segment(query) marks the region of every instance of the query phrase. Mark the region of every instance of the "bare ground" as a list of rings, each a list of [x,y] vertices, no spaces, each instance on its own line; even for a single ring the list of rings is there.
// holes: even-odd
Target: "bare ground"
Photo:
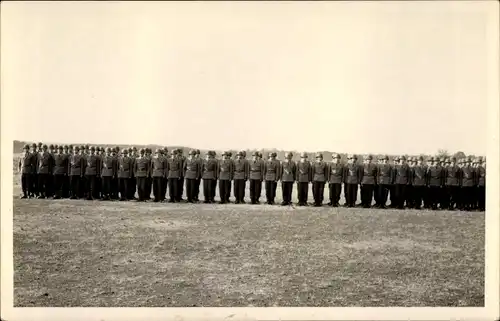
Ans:
[[[318,208],[297,208],[262,205],[228,205],[135,203],[65,200],[21,200],[16,197],[14,201],[14,306],[154,307],[224,306],[484,306],[484,213],[479,213]]]

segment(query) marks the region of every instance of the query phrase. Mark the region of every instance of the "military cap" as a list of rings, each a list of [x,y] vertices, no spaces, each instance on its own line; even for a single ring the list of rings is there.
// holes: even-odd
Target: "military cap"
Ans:
[[[243,158],[243,153],[244,152],[240,151],[238,152],[237,152],[236,156],[242,156]]]
[[[300,157],[303,158],[307,158],[308,156],[306,152],[302,152]]]
[[[372,155],[368,155],[363,158],[366,160],[372,160],[373,159]]]
[[[84,147],[86,146],[82,145],[80,146],[80,150],[82,150],[86,148]]]
[[[143,153],[145,153],[146,149],[145,148],[142,148],[138,151],[142,154]]]
[[[199,149],[196,149],[196,154],[199,155],[201,153]]]
[[[429,163],[430,162],[434,162],[434,156],[433,158],[432,156],[428,158]]]
[[[418,159],[419,161],[423,161],[424,160],[423,156],[419,156]]]
[[[127,150],[129,151],[127,152],[132,152],[133,150],[133,149],[129,147]]]
[[[347,157],[347,159],[354,159],[354,155],[350,154],[348,154]]]
[[[276,152],[272,152],[271,155],[273,157],[277,157],[277,153]]]
[[[52,144],[50,144],[49,147],[50,149],[54,149],[54,145]]]
[[[448,158],[446,158],[444,162],[447,163],[451,163],[451,160]]]
[[[64,144],[63,149],[68,149],[69,148],[68,145],[65,145]]]
[[[450,160],[450,162],[456,162],[456,157],[452,157]]]
[[[55,148],[57,149],[59,146],[58,144],[55,144],[54,147]]]
[[[45,149],[47,149],[48,148],[46,144],[43,144],[42,148]]]
[[[483,162],[483,157],[481,156],[478,157],[478,162],[481,163]]]
[[[132,147],[132,149],[133,151],[137,151],[137,147],[133,146],[135,147]]]
[[[90,149],[91,151],[95,151],[97,149],[93,146],[91,146]]]
[[[168,148],[166,147],[163,148],[163,149],[166,154],[168,152]]]
[[[105,151],[107,152],[111,152],[111,148],[109,147],[107,147]]]
[[[75,146],[71,149],[78,151],[80,150],[80,147],[79,146]]]
[[[42,147],[43,146],[42,142],[39,142],[38,145],[38,147]]]
[[[70,149],[73,149],[73,145],[71,143],[69,146]]]
[[[31,147],[27,144],[25,144],[23,148],[24,149],[28,149]]]
[[[63,150],[64,149],[62,145],[60,147],[59,145],[57,149],[59,150]]]
[[[177,149],[173,149],[175,150],[172,150],[172,155],[177,155],[178,154],[178,150]]]
[[[254,156],[259,157],[259,153],[260,152],[256,151],[254,152],[253,152],[252,156]]]
[[[323,157],[322,153],[316,153],[315,158],[323,158]]]
[[[342,157],[338,154],[333,154],[332,157],[332,159],[339,159]]]
[[[38,144],[34,143],[33,142],[32,147],[37,147],[37,145]]]
[[[405,155],[401,156],[397,159],[405,161],[407,160],[405,156],[403,156]]]
[[[194,150],[190,150],[189,153],[189,155],[195,155],[196,153],[196,151]]]
[[[221,155],[222,156],[228,156],[228,152],[224,151],[223,151]]]

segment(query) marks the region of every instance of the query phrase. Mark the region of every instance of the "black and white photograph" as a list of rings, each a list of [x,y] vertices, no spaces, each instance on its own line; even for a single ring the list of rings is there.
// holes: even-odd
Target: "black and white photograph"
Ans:
[[[364,308],[417,308],[414,313],[404,309],[389,318],[406,319],[499,319],[499,162],[499,14],[497,1],[210,1],[106,2],[23,1],[2,3],[1,129],[2,143],[2,320],[105,319],[99,307],[117,308],[106,312],[106,321],[150,318],[172,320],[174,307],[176,320],[201,319],[381,319],[386,314],[372,310],[363,317]],[[42,312],[64,307],[83,308],[80,312]],[[119,308],[168,308],[153,311],[148,309],[126,312]],[[219,311],[205,316],[204,308],[226,308]],[[353,308],[344,316],[334,308]],[[443,310],[433,315],[433,308],[465,308]]]

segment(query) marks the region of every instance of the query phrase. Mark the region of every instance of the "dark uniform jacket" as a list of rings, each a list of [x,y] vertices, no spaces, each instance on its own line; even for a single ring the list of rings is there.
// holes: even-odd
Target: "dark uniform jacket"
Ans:
[[[427,166],[423,165],[416,165],[412,168],[411,175],[411,182],[413,186],[425,186],[427,183]]]
[[[378,164],[377,179],[377,183],[381,185],[390,185],[394,183],[394,173],[393,166],[389,164],[380,164],[379,166]]]
[[[372,163],[371,163],[369,164],[365,164],[362,166],[361,177],[361,184],[365,185],[373,185],[377,184],[378,170],[378,166]]]
[[[461,175],[461,171],[460,167],[456,166],[450,166],[445,169],[445,179],[446,177],[445,184],[447,186],[459,186],[460,184]]]
[[[250,174],[249,178],[252,180],[258,180],[262,181],[264,179],[265,169],[265,164],[263,160],[257,159],[258,160],[253,160],[249,161],[249,168]]]
[[[142,156],[144,157],[140,157],[136,158],[134,166],[134,173],[135,177],[148,177],[150,174],[150,168],[151,160],[146,156]]]
[[[284,182],[294,182],[296,179],[297,166],[295,162],[292,160],[284,160],[281,164],[280,172],[281,174],[281,181]]]
[[[132,176],[133,169],[134,165],[133,160],[131,157],[127,156],[123,156],[118,159],[118,177],[121,178],[131,178]]]
[[[445,177],[444,173],[444,169],[440,166],[435,166],[433,165],[428,167],[427,174],[428,185],[431,186],[435,187],[439,186],[443,186],[444,182],[444,177]]]
[[[234,165],[234,174],[233,179],[236,180],[240,179],[247,180],[249,175],[249,164],[247,160],[241,159],[242,160],[237,159],[233,161]]]
[[[201,165],[198,159],[194,158],[190,160],[189,158],[185,160],[184,165],[184,177],[187,179],[199,179],[201,176]]]
[[[68,155],[64,154],[55,154],[54,157],[54,167],[53,174],[56,175],[68,175],[69,166],[68,165]]]
[[[86,158],[85,175],[100,175],[100,170],[101,166],[100,161],[100,157],[96,155],[87,155]]]
[[[74,154],[69,156],[69,175],[72,176],[81,176],[84,174],[85,162],[85,161],[82,155],[78,154],[74,155]]]
[[[156,156],[151,158],[150,169],[151,167],[151,176],[154,177],[166,177],[167,161],[166,157],[160,156]]]
[[[115,177],[117,176],[118,168],[118,162],[116,157],[104,155],[101,160],[101,176],[104,177]]]
[[[267,160],[264,164],[264,179],[267,181],[278,181],[280,176],[280,172],[281,166],[279,161],[275,159],[273,160]]]
[[[168,159],[167,166],[167,178],[171,179],[176,178],[180,178],[182,177],[183,167],[182,161],[179,157],[176,157]]]
[[[207,160],[204,160],[202,164],[202,178],[205,179],[209,179],[214,180],[218,179],[218,170],[219,172],[218,165],[219,165],[217,160],[215,159],[211,159]]]
[[[312,165],[312,181],[319,182],[326,182],[328,177],[329,168],[327,163],[323,161],[319,161],[321,162],[314,162],[310,165]]]
[[[53,168],[53,159],[52,155],[48,152],[43,152],[38,155],[38,162],[37,173],[40,174],[52,174]]]
[[[479,166],[477,169],[476,174],[477,172],[477,185],[480,186],[485,186],[486,180],[486,168],[483,166]]]
[[[464,166],[462,169],[462,186],[467,187],[471,187],[475,186],[476,178],[476,173],[475,169],[471,166]]]
[[[328,168],[328,180],[329,184],[340,184],[344,181],[345,167],[342,163],[329,163]]]
[[[401,164],[403,165],[398,165],[394,168],[395,172],[395,179],[394,184],[405,185],[407,185],[411,183],[411,169],[409,165],[407,164]]]
[[[18,166],[19,166],[19,170],[21,171],[21,174],[34,174],[35,172],[36,167],[33,160],[35,157],[35,155],[29,152],[27,153],[26,153],[20,158]]]
[[[344,182],[348,184],[358,184],[361,182],[362,172],[363,171],[362,167],[356,164],[347,164],[346,166],[345,164],[344,175]]]
[[[234,175],[234,164],[233,160],[229,159],[223,159],[219,161],[219,172],[218,179],[221,180],[232,180]]]

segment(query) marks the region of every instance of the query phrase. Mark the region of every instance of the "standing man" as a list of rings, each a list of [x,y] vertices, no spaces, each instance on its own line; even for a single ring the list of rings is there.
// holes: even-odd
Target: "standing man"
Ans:
[[[102,193],[102,200],[110,200],[114,198],[114,193],[112,189],[112,181],[116,179],[118,170],[118,164],[117,160],[111,153],[111,149],[107,146],[105,153],[106,154],[102,156],[101,169]]]
[[[276,158],[278,153],[272,152],[269,155],[269,160],[265,163],[264,168],[264,173],[266,193],[266,198],[267,204],[271,205],[275,205],[275,200],[277,184],[280,176],[280,162]]]
[[[215,158],[216,154],[215,151],[208,151],[206,156],[206,160],[203,161],[202,166],[202,172],[204,199],[204,203],[214,203],[214,197],[215,193],[214,190],[216,187],[218,176],[219,169],[218,168],[218,162]]]
[[[184,173],[182,170],[180,173],[180,177],[178,181],[178,186],[177,190],[178,194],[177,198],[179,202],[183,201],[183,198],[182,198],[184,191]],[[181,164],[181,168],[184,168],[184,164],[186,160],[186,158],[183,154],[183,150],[182,148],[178,148],[177,151],[177,155]]]
[[[280,172],[281,176],[280,178],[282,183],[282,192],[283,202],[280,204],[283,206],[292,205],[292,199],[293,183],[295,182],[297,169],[296,163],[292,160],[293,156],[293,152],[287,152],[285,156],[285,160],[281,164]]]
[[[438,205],[440,196],[441,195],[444,181],[444,170],[438,165],[439,159],[432,157],[430,160],[432,165],[428,167],[427,171],[428,187],[430,205],[431,209],[436,210],[438,209]]]
[[[406,162],[406,157],[401,155],[399,165],[395,169],[395,184],[396,200],[396,204],[398,209],[405,209],[405,204],[407,189],[407,187],[410,181],[411,173],[410,168]]]
[[[301,158],[297,165],[297,182],[298,206],[307,206],[308,194],[308,190],[309,184],[312,180],[312,167],[309,161],[307,160],[308,156],[306,152],[301,153]]]
[[[348,155],[348,163],[345,167],[344,178],[344,193],[346,201],[346,207],[355,207],[357,199],[358,189],[358,185],[360,184],[362,173],[362,168],[356,163],[357,159],[357,155]]]
[[[47,198],[55,196],[54,195],[54,181],[53,174],[51,171],[47,177],[46,185],[47,183],[47,189],[46,196]],[[50,156],[52,164],[52,169],[53,171],[54,161],[54,156],[56,152],[55,147],[53,144],[50,144],[49,147],[48,152]]]
[[[397,196],[395,182],[396,173],[396,169],[399,165],[400,160],[398,156],[397,156],[393,159],[392,174],[392,180],[390,184],[390,199],[391,203],[389,207],[394,209],[397,208]]]
[[[129,185],[133,183],[132,179],[132,175],[134,167],[134,162],[132,158],[128,156],[128,149],[124,148],[122,152],[122,156],[118,160],[118,186],[120,194],[120,201],[128,201],[130,194],[130,189]]]
[[[181,178],[181,173],[183,169],[182,166],[182,162],[178,155],[178,150],[174,149],[170,158],[168,161],[167,166],[168,174],[167,174],[169,194],[170,198],[169,199],[169,203],[180,202],[178,189],[179,187],[179,181]]]
[[[338,207],[340,199],[342,187],[342,183],[344,180],[344,176],[345,170],[344,166],[341,162],[341,156],[338,154],[332,154],[332,160],[328,167],[328,172],[329,194],[329,201],[328,205],[334,207]]]
[[[38,163],[38,159],[39,155],[36,142],[31,145],[31,156],[32,154],[31,161],[31,167],[32,171],[31,180],[31,197],[37,197],[39,196],[38,187],[38,178],[37,173]]]
[[[138,196],[138,202],[146,202],[146,194],[147,190],[146,183],[150,170],[150,161],[145,155],[145,149],[141,148],[139,152],[139,156],[136,160],[134,166],[134,176],[136,177]]]
[[[63,178],[62,189],[62,198],[69,198],[70,196],[69,188],[70,184],[69,179],[69,161],[71,154],[72,149],[73,149],[72,145],[68,146],[69,145],[64,145],[63,148],[63,153],[65,156],[67,160],[67,164],[68,166],[67,171],[67,175]]]
[[[112,201],[113,200],[119,200],[119,189],[118,178],[119,158],[120,149],[117,145],[116,147],[111,149],[111,157],[113,161],[116,165],[116,172],[115,176],[111,178],[110,187],[110,192]]]
[[[167,191],[168,181],[168,170],[167,168],[170,157],[167,146],[166,148],[165,146],[162,151],[162,154],[164,158],[165,163],[167,167],[165,169],[165,174],[163,182],[162,198],[164,202],[167,198],[167,194],[166,196]]]
[[[460,181],[461,175],[461,170],[456,164],[456,158],[452,157],[451,161],[448,159],[450,163],[445,169],[445,178],[446,176],[445,184],[447,195],[447,199],[446,199],[449,210],[454,210],[456,205],[458,208],[459,196]]]
[[[190,203],[194,203],[195,194],[196,190],[196,183],[200,176],[201,178],[201,167],[199,162],[196,158],[196,150],[190,150],[188,159],[184,163],[184,175],[186,183],[186,187],[187,201]]]
[[[23,196],[20,198],[25,199],[31,197],[32,193],[32,181],[33,174],[35,167],[33,167],[33,157],[35,157],[29,150],[29,145],[25,145],[23,149],[24,153],[21,157],[18,164],[18,169],[21,174],[21,181]]]
[[[328,175],[328,166],[323,160],[323,156],[321,153],[317,153],[315,159],[316,157],[316,162],[312,166],[312,187],[314,202],[314,207],[321,207],[323,203],[324,195],[324,188]]]
[[[420,210],[422,205],[422,202],[426,194],[427,171],[427,167],[423,163],[423,158],[424,157],[420,156],[416,165],[412,168],[411,175],[411,182],[413,190],[413,204],[415,209]]]
[[[48,151],[48,147],[44,144],[42,147],[42,151],[39,156],[38,161],[37,176],[38,174],[38,185],[40,194],[39,198],[42,199],[47,198],[50,192],[49,189],[50,189],[49,185],[49,177],[52,173],[53,167],[53,160],[52,156]]]
[[[86,156],[86,161],[87,165],[85,169],[86,193],[86,200],[94,200],[95,191],[95,187],[96,177],[100,175],[99,169],[101,167],[99,159],[97,155],[95,155],[95,148],[93,145],[90,149],[90,154]]]
[[[258,151],[253,153],[253,159],[250,163],[249,167],[250,173],[250,192],[251,204],[260,204],[259,200],[261,195],[262,186],[262,182],[264,178],[265,172],[265,163],[260,159],[260,155]]]
[[[164,197],[163,192],[164,188],[163,185],[165,181],[167,165],[167,158],[163,157],[161,149],[156,149],[155,154],[151,160],[151,169],[152,185],[154,198],[154,202],[160,202],[164,201]]]
[[[362,168],[360,181],[361,187],[361,203],[364,208],[370,208],[372,204],[374,191],[376,186],[378,174],[378,169],[376,165],[371,163],[373,158],[370,154],[364,158],[364,164]]]
[[[412,181],[413,169],[416,163],[416,158],[412,157],[409,157],[408,159],[409,175],[407,187],[406,186],[405,201],[406,207],[409,208],[413,209],[414,207],[414,202],[413,188]]]
[[[201,175],[197,180],[194,195],[194,200],[195,202],[199,202],[199,197],[201,181]],[[196,149],[196,153],[195,158],[199,163],[200,168],[202,168],[203,164],[203,160],[200,156],[200,150],[198,149]]]
[[[476,172],[472,166],[472,162],[471,157],[467,157],[465,166],[462,169],[462,199],[464,199],[464,209],[467,211],[471,211],[473,208],[473,196],[476,179]]]
[[[63,146],[58,146],[58,152],[54,156],[54,168],[53,172],[54,192],[54,199],[61,199],[63,196],[63,185],[65,180],[68,176],[69,166],[68,161],[68,157],[63,152]]]
[[[150,169],[147,177],[145,181],[145,195],[144,197],[146,201],[150,200],[151,199],[152,181],[152,169],[151,165],[153,156],[152,157],[152,152],[151,148],[146,148],[145,151],[145,156],[148,161],[148,165]]]
[[[84,175],[84,171],[85,161],[83,157],[80,153],[80,149],[79,146],[74,146],[73,150],[73,154],[69,158],[69,164],[70,186],[70,199],[78,199],[80,196],[81,181]]]
[[[235,204],[243,204],[245,203],[244,199],[245,195],[246,181],[248,178],[249,172],[248,167],[248,163],[243,158],[244,153],[241,151],[237,153],[236,161],[234,159],[234,175],[233,180],[234,188]]]
[[[393,180],[393,167],[388,163],[389,159],[388,154],[380,158],[380,163],[377,170],[377,201],[376,208],[387,209],[386,205],[389,192],[393,190],[392,186]]]
[[[486,172],[486,163],[481,156],[478,161],[479,165],[476,172],[477,173],[478,205],[478,209],[481,211],[485,211],[485,194]]]
[[[222,159],[221,159],[218,167],[219,169],[219,173],[218,178],[219,182],[219,186],[220,204],[230,203],[231,183],[234,178],[234,163],[231,158],[231,153],[227,151],[222,153]],[[195,162],[199,162],[195,158]]]

